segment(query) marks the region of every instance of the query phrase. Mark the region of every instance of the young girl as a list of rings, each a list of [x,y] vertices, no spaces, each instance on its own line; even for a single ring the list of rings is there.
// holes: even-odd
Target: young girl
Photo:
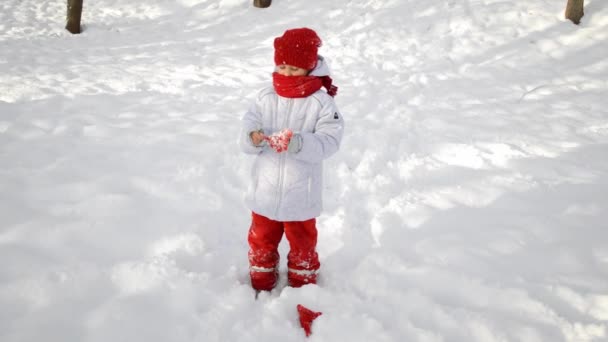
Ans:
[[[329,69],[324,59],[316,53],[322,42],[315,32],[308,28],[290,29],[274,40],[276,70],[273,74],[273,86],[260,91],[254,104],[242,119],[242,131],[239,141],[242,151],[257,156],[252,171],[252,181],[245,200],[247,205],[252,211],[252,222],[248,233],[250,274],[253,289],[270,291],[277,284],[279,260],[278,247],[284,233],[291,247],[288,256],[288,285],[296,287],[316,282],[320,264],[316,250],[317,238],[316,217],[320,215],[322,208],[322,162],[338,150],[341,142],[344,122],[333,100],[337,90],[329,76]]]

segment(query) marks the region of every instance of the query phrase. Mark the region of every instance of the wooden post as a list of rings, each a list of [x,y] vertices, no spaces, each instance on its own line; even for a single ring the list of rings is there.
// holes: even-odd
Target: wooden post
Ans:
[[[81,33],[81,19],[83,4],[83,0],[67,0],[67,12],[66,29],[73,34],[77,34]]]
[[[260,8],[266,8],[270,6],[272,1],[273,0],[254,0],[254,6]]]
[[[568,0],[566,9],[565,13],[565,17],[570,20],[574,23],[578,25],[580,23],[580,19],[583,17],[584,13],[583,9],[584,7],[584,0]]]

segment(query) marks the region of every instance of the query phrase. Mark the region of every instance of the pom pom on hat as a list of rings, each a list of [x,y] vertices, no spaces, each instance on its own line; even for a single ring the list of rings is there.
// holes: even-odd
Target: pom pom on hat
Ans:
[[[323,43],[314,30],[307,28],[297,28],[288,30],[284,32],[283,36],[275,38],[274,43],[275,53],[274,55],[275,65],[280,65],[285,64],[294,66],[308,70],[314,69],[316,65],[318,57],[318,49]]]

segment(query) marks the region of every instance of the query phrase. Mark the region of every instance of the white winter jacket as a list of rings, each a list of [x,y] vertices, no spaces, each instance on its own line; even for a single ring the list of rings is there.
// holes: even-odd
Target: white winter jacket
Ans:
[[[252,170],[252,181],[245,198],[246,204],[253,212],[277,221],[303,221],[319,216],[322,210],[322,161],[338,151],[343,133],[344,121],[335,104],[333,98],[326,93],[324,88],[305,98],[289,98],[278,96],[273,87],[269,87],[260,91],[253,106],[247,111],[242,120],[242,129],[239,140],[239,144],[243,152],[257,155]],[[251,132],[262,129],[265,135],[269,135],[288,127],[302,137],[301,151],[294,153],[289,152],[277,153],[265,144],[261,146],[254,146],[250,137]],[[316,68],[309,74],[315,76],[329,75],[329,69],[321,56]]]

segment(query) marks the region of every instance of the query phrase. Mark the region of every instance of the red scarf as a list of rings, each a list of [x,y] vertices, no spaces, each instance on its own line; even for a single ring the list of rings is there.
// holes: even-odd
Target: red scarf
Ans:
[[[291,98],[300,98],[309,96],[318,90],[322,87],[326,88],[329,95],[333,97],[337,94],[337,87],[332,85],[332,79],[328,76],[324,76],[320,77],[316,76],[285,76],[275,72],[273,74],[273,87],[279,96]]]

